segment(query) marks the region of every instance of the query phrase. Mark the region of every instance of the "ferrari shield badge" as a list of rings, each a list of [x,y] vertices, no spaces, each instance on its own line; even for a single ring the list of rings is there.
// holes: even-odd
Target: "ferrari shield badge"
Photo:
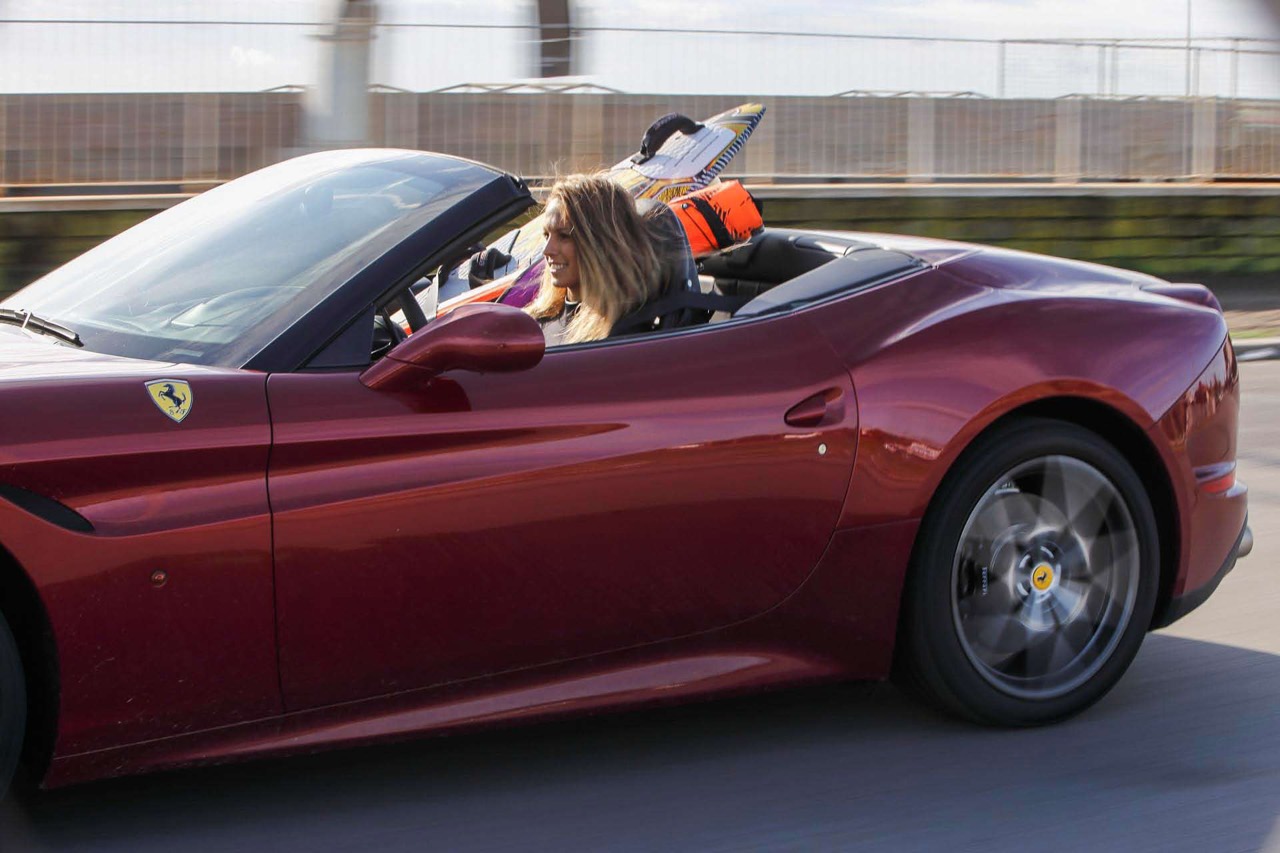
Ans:
[[[175,422],[182,422],[190,412],[193,404],[193,393],[188,383],[184,381],[168,379],[153,380],[146,383],[146,387],[152,400],[159,409],[163,413]]]

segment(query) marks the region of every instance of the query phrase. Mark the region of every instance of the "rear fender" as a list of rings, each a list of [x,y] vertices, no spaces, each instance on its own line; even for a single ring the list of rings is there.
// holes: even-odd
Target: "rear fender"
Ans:
[[[859,454],[839,526],[850,527],[921,517],[942,478],[973,439],[1003,416],[1039,401],[1055,398],[1085,398],[1114,410],[1145,431],[1179,400],[1221,348],[1227,331],[1220,313],[1128,287],[1082,288],[1075,295],[979,286],[951,275],[944,268],[869,289],[811,312],[814,321],[849,367],[859,404]],[[1172,464],[1177,451],[1163,442],[1158,449],[1166,464]]]
[[[1188,612],[1208,595],[1234,563],[1234,557],[1247,517],[1247,487],[1236,479],[1237,445],[1240,396],[1238,364],[1228,340],[1198,377],[1148,431],[1153,443],[1166,449],[1175,492],[1179,498],[1180,539],[1182,559],[1171,592],[1172,599],[1188,599],[1198,590],[1204,591],[1192,605],[1184,601],[1176,614],[1157,613],[1159,625]]]

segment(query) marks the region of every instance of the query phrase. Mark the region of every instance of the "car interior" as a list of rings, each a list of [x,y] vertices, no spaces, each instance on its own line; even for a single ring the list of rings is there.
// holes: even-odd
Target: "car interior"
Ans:
[[[749,241],[708,256],[699,263],[699,275],[703,288],[729,296],[747,297],[745,304],[731,312],[718,312],[708,321],[715,322],[752,317],[797,307],[924,268],[927,264],[914,256],[838,234],[822,234],[779,228],[765,228]]]
[[[623,319],[612,338],[688,329],[784,312],[923,269],[929,264],[907,253],[835,233],[818,233],[782,228],[762,228],[750,240],[694,261],[678,221],[662,204],[646,212],[651,221],[650,229],[667,260],[661,297]],[[405,326],[420,328],[435,311],[435,283],[444,277],[444,270],[435,270],[412,288],[397,294],[375,312],[372,360],[378,359],[406,337]]]

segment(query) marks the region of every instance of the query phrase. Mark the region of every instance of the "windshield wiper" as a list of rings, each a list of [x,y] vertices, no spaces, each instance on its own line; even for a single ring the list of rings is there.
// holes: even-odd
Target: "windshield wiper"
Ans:
[[[66,327],[44,318],[37,316],[26,310],[0,309],[0,323],[15,325],[54,337],[78,347],[84,346],[83,342],[76,332]]]

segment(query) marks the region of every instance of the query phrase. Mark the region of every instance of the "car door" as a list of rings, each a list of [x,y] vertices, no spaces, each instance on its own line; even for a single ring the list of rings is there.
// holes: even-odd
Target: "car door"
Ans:
[[[409,391],[371,391],[354,372],[275,374],[267,380],[274,434],[268,484],[273,513],[280,660],[286,706],[299,709],[395,692],[694,634],[748,619],[775,606],[804,581],[830,540],[849,481],[856,443],[856,408],[847,370],[801,314],[662,335],[550,350],[536,367],[519,373],[490,375],[453,371]]]

